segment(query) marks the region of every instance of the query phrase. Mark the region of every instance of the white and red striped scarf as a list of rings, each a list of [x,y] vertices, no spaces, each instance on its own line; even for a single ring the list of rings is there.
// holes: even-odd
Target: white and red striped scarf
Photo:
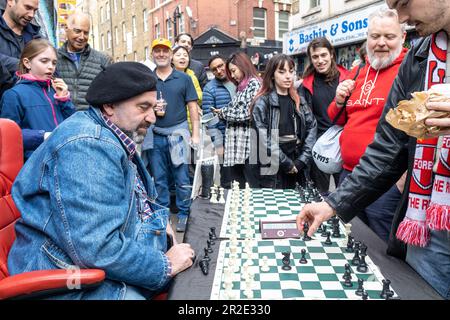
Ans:
[[[436,171],[433,175],[433,167],[436,160],[438,138],[428,139],[418,139],[415,151],[415,156],[409,188],[409,196],[406,216],[399,226],[396,235],[399,240],[411,245],[424,247],[428,244],[430,237],[430,230],[443,230],[450,231],[450,135],[444,136]],[[428,90],[433,85],[444,82],[446,70],[447,50],[447,34],[442,31],[432,35],[425,80],[425,89]]]

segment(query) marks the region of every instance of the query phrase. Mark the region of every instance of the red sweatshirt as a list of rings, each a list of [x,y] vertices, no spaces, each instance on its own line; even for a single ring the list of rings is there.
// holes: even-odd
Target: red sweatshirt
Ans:
[[[340,138],[341,153],[343,161],[343,168],[350,171],[358,164],[361,157],[365,152],[366,148],[373,140],[376,128],[392,85],[394,80],[397,75],[401,63],[407,52],[405,47],[401,53],[390,67],[384,69],[378,70],[373,69],[368,63],[361,69],[359,74],[355,81],[355,88],[350,97],[347,104],[346,110],[338,120],[337,124],[345,126]],[[328,108],[328,114],[330,119],[334,119],[340,109],[336,107],[335,101],[333,101]],[[356,73],[357,66],[348,74],[348,79],[353,79]]]

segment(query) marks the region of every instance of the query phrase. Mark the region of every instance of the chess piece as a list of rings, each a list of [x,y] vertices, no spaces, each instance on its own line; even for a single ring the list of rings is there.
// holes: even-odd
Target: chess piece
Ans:
[[[334,224],[333,225],[333,232],[332,236],[335,238],[340,238],[341,235],[340,234],[339,222]]]
[[[261,271],[266,272],[270,271],[270,267],[268,265],[268,258],[267,256],[263,256],[262,261]]]
[[[351,264],[356,266],[357,264],[358,266],[360,258],[359,255],[359,249],[355,247],[354,251],[355,253],[353,258],[351,262]]]
[[[327,235],[327,225],[323,225],[322,230],[321,237],[326,237]]]
[[[351,272],[351,268],[349,264],[346,264],[345,267],[345,271],[343,277],[344,281],[345,279],[344,286],[348,287],[352,287],[353,285],[352,281],[350,280],[352,279]]]
[[[322,228],[322,224],[321,223],[316,232],[321,233],[323,232]]]
[[[306,253],[306,249],[302,249],[301,252],[302,255],[300,261],[298,261],[302,264],[307,264]]]
[[[209,260],[204,258],[199,262],[199,265],[203,274],[206,275],[208,275],[209,271]]]
[[[365,261],[366,254],[361,253],[359,262],[357,267],[357,271],[363,273],[367,273],[368,269],[367,264]]]
[[[302,240],[305,241],[309,241],[313,239],[307,235],[309,234],[307,234],[309,230],[309,228],[308,223],[305,223],[304,226],[304,235]]]
[[[211,241],[209,240],[207,240],[207,249],[208,253],[212,253],[213,251],[212,247],[211,246]]]
[[[215,186],[212,186],[211,189],[210,195],[211,193],[210,203],[217,203],[217,197],[216,190]]]
[[[220,194],[220,197],[218,203],[223,204],[225,203],[224,192],[224,188],[221,187],[219,190]]]
[[[365,290],[362,294],[362,300],[368,300],[368,294]]]
[[[204,254],[205,252],[203,259],[207,259],[209,261],[212,259],[210,258],[208,252],[209,254],[208,249],[209,248],[204,248]]]
[[[327,233],[327,238],[325,242],[323,243],[327,245],[331,245],[332,243],[332,242],[330,238],[331,234],[328,230]]]
[[[364,291],[363,285],[364,281],[363,279],[358,278],[358,287],[355,293],[356,295],[361,296],[362,296],[362,295]]]
[[[363,254],[367,256],[367,247],[363,242],[360,246],[360,255],[364,255]]]
[[[346,252],[354,252],[354,247],[353,249],[354,243],[354,241],[352,236],[350,235],[348,235],[347,245]]]
[[[290,270],[293,268],[290,265],[290,252],[283,252],[283,257],[282,262],[283,264],[282,269],[286,271]]]
[[[213,240],[217,240],[216,231],[215,232],[216,228],[215,227],[211,227],[210,230],[212,234],[212,238],[211,239]]]
[[[212,232],[209,232],[209,238],[211,245],[215,245],[215,242],[213,238]]]
[[[380,294],[380,297],[384,299],[387,299],[393,296],[394,294],[395,293],[391,290],[390,289],[390,285],[391,281],[387,279],[383,279],[382,282],[383,286],[382,290]]]

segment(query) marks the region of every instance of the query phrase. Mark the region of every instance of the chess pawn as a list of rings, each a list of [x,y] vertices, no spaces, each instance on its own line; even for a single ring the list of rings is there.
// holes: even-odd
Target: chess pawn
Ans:
[[[358,271],[362,273],[367,273],[368,269],[367,265],[365,261],[366,254],[362,254],[361,253],[360,258],[357,268],[357,272]]]
[[[215,187],[213,187],[215,186],[211,187],[211,194],[210,203],[217,203],[217,196]]]
[[[220,188],[220,198],[218,202],[218,203],[223,204],[225,203],[224,192],[224,188]]]
[[[355,293],[356,295],[361,296],[362,296],[362,295],[364,291],[363,285],[364,281],[363,279],[358,278],[358,287]]]

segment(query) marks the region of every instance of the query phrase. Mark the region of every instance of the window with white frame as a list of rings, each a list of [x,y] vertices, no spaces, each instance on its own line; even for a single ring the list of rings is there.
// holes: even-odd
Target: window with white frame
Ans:
[[[171,23],[170,19],[166,19],[166,29],[167,35],[166,33],[166,38],[172,42],[173,42],[172,27],[172,21]]]
[[[114,13],[117,13],[117,8],[118,10],[117,5],[117,0],[114,0],[113,3],[114,9]]]
[[[115,44],[118,45],[119,43],[119,31],[117,26],[116,25],[114,29],[115,33],[114,31],[115,40]]]
[[[137,34],[136,18],[136,16],[133,16],[132,19],[132,34],[134,38]]]
[[[155,39],[161,38],[161,34],[160,23],[157,23],[155,26]]]
[[[111,37],[111,32],[109,31],[107,31],[107,49],[110,49],[111,47],[112,38]]]
[[[125,9],[125,0],[121,0],[121,8],[124,9]]]
[[[123,42],[126,42],[126,27],[125,22],[122,22],[122,36]]]
[[[104,8],[102,7],[100,7],[100,20],[102,24],[104,21]]]
[[[266,38],[266,9],[262,8],[253,8],[253,36],[256,38]]]
[[[143,26],[144,32],[147,32],[148,30],[148,18],[147,11],[145,8],[143,11]]]
[[[283,34],[289,31],[289,12],[285,11],[279,11],[278,14],[278,39],[282,40],[281,39],[283,38]]]
[[[125,53],[123,56],[123,61],[127,61],[127,56]]]
[[[178,26],[179,33],[185,33],[185,16],[183,12],[180,16],[179,21],[179,28]]]
[[[310,6],[311,10],[313,8],[319,7],[320,5],[320,0],[310,0]]]

